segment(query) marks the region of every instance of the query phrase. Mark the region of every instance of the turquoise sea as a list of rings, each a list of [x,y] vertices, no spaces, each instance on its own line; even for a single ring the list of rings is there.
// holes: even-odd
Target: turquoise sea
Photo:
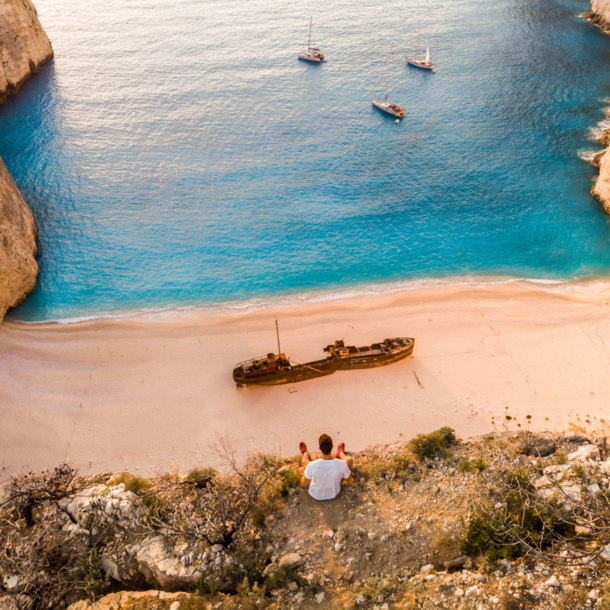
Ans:
[[[91,0],[77,4],[63,0],[36,0],[41,21],[53,43],[57,57],[0,107],[0,152],[34,213],[40,233],[40,278],[35,292],[10,316],[25,321],[69,319],[163,309],[218,306],[376,289],[402,282],[439,281],[457,277],[481,278],[516,277],[561,280],[610,274],[610,218],[589,194],[595,171],[582,157],[597,147],[591,138],[610,104],[610,38],[578,16],[589,7],[585,0],[332,0],[322,3],[287,0]],[[390,99],[407,107],[407,117],[398,125],[371,106],[389,66]],[[433,75],[408,67],[403,57],[416,46],[419,29],[439,70]],[[313,39],[329,59],[325,65],[310,65],[296,60],[313,13]]]

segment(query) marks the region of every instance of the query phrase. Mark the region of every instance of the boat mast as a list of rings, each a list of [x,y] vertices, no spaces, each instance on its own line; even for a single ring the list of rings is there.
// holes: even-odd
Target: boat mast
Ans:
[[[276,331],[278,347],[278,357],[280,353],[281,354],[280,342],[279,329],[277,318],[275,319]]]
[[[385,88],[384,101],[388,102],[387,101],[388,84],[389,72],[391,54],[390,52],[388,56],[388,61],[386,71],[386,79]]]
[[[313,16],[311,16],[310,20],[310,24],[308,42],[308,51],[310,51],[311,33],[312,26],[312,22]]]

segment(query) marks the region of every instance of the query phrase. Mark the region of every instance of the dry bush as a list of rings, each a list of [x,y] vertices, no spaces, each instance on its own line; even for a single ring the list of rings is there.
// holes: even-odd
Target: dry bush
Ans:
[[[34,510],[45,504],[51,504],[59,509],[64,510],[59,502],[67,498],[72,498],[83,489],[83,485],[77,482],[77,470],[65,463],[50,471],[44,471],[38,474],[31,472],[24,474],[12,475],[8,483],[3,486],[2,493],[3,500],[0,504],[0,508],[10,511],[16,511],[20,518],[24,519],[28,527],[32,527],[34,523]]]
[[[229,471],[226,475],[213,477],[202,487],[187,481],[166,485],[162,488],[150,493],[144,505],[148,511],[145,521],[150,528],[165,535],[204,542],[210,545],[219,544],[226,547],[233,542],[238,532],[252,525],[252,516],[256,510],[261,508],[261,504],[277,473],[279,466],[278,460],[259,454],[251,455],[243,465],[239,464],[233,447],[229,441],[221,439],[214,448],[216,455],[221,458],[228,467]]]

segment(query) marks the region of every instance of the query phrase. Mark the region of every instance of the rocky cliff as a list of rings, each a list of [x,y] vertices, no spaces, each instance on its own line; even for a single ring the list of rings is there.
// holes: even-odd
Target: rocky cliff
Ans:
[[[37,12],[31,0],[0,0],[0,55],[1,59],[0,70],[0,99],[13,92],[17,91],[21,84],[37,71],[38,67],[53,57],[53,52],[49,39],[41,26],[37,16]]]
[[[596,24],[605,29],[610,28],[610,5],[607,0],[591,0],[591,9],[587,16]]]
[[[600,174],[591,192],[594,197],[600,201],[606,211],[610,214],[610,156],[605,151],[595,157],[594,164],[600,168]],[[610,34],[610,2],[607,0],[591,0],[591,9],[586,15],[591,21]],[[605,130],[600,141],[606,147],[610,145],[610,130]]]
[[[22,197],[15,183],[2,160],[0,158],[0,322],[8,308],[18,305],[33,289],[35,285],[38,267],[35,257],[37,252],[36,239],[36,229],[32,214]]]

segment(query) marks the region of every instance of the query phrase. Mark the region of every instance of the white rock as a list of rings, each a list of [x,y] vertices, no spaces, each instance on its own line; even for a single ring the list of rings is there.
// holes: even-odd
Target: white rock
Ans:
[[[545,583],[546,586],[556,588],[562,587],[560,582],[555,575],[552,575]]]
[[[295,568],[300,565],[302,560],[301,556],[297,553],[290,553],[281,557],[279,561],[279,568],[290,569]]]
[[[334,546],[336,552],[341,552],[344,547],[344,545],[340,543],[336,543]]]
[[[490,598],[490,602],[493,604],[498,604],[500,599],[494,596]]]
[[[454,594],[456,597],[460,597],[464,596],[464,591],[462,588],[458,587],[455,591]]]
[[[168,550],[165,539],[160,536],[144,540],[136,556],[139,566],[139,570],[146,578],[149,583],[153,585],[157,584],[167,591],[178,590],[196,585],[199,573],[194,567],[184,567],[176,556]]]
[[[335,532],[331,529],[324,531],[323,534],[324,537],[333,538],[335,534]]]
[[[181,605],[179,601],[175,601],[170,605],[169,610],[180,610]]]
[[[371,541],[372,540],[376,537],[376,533],[372,532],[368,532],[368,537]]]
[[[121,581],[121,577],[118,565],[109,555],[103,554],[101,558],[100,564],[103,571],[107,574],[111,576],[114,580]]]
[[[216,544],[211,547],[212,552],[217,553],[223,550],[223,546],[219,544]]]
[[[288,589],[292,592],[296,592],[298,589],[298,584],[295,582],[292,582],[288,583]]]
[[[25,583],[22,578],[18,575],[11,575],[4,577],[4,585],[7,592],[13,594],[19,593],[25,588]]]
[[[545,475],[533,481],[533,485],[538,489],[540,489],[548,487],[552,485],[553,485],[553,481],[547,476]]]
[[[569,462],[578,461],[585,461],[591,459],[599,459],[599,450],[596,445],[590,444],[592,445],[583,445],[579,446],[577,450],[569,454],[567,458]]]
[[[466,589],[465,594],[467,596],[477,595],[481,592],[478,586],[474,585]]]
[[[600,492],[601,490],[600,486],[596,483],[592,483],[592,484],[588,486],[588,491],[593,495],[594,495]]]
[[[365,604],[366,600],[364,596],[365,595],[359,594],[355,597],[355,600],[354,600],[357,605],[361,605]]]
[[[84,511],[85,513],[90,506],[93,498],[107,491],[107,487],[103,485],[99,486],[95,486],[81,491],[78,495],[73,498],[67,506],[66,510],[71,517],[78,521]]]
[[[605,561],[610,562],[610,545],[606,545],[599,555],[599,557]]]
[[[589,599],[593,600],[597,600],[598,598],[598,590],[594,589],[593,589],[589,592],[588,597]]]
[[[433,572],[434,570],[434,565],[432,564],[426,564],[420,569],[420,573],[427,575]]]
[[[316,593],[315,598],[316,602],[319,604],[323,602],[325,597],[325,592],[321,592],[317,594]]]

